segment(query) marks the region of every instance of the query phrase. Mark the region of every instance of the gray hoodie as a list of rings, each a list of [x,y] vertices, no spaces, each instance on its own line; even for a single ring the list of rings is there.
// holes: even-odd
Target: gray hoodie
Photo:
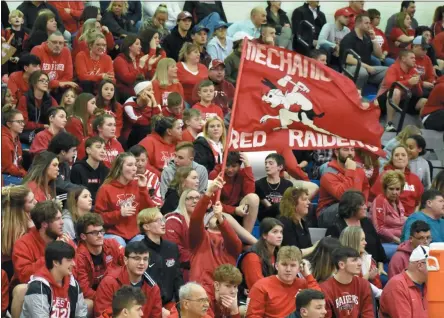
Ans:
[[[422,157],[420,156],[415,159],[410,159],[409,162],[409,167],[410,171],[418,176],[421,181],[423,185],[425,190],[429,189],[431,186],[431,176],[429,163]]]
[[[64,209],[62,212],[62,219],[64,223],[63,226],[63,232],[68,234],[71,238],[73,240],[77,239],[76,238],[76,233],[74,224],[71,213],[68,209]]]
[[[161,177],[160,192],[163,200],[165,199],[165,195],[169,186],[171,182],[174,178],[177,168],[175,164],[174,160],[171,160],[166,168],[162,172]],[[203,194],[206,190],[208,181],[208,173],[205,167],[193,161],[192,163],[192,167],[197,173],[199,177],[199,187],[198,191]]]

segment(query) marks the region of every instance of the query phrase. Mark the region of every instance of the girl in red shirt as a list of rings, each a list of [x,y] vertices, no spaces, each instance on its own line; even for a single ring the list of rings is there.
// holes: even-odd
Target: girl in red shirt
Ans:
[[[68,116],[69,116],[72,114],[74,103],[78,95],[75,89],[71,88],[70,88],[66,90],[62,96],[61,101],[59,106],[64,107],[66,111]]]
[[[433,19],[433,23],[431,27],[431,28],[433,32],[433,37],[434,37],[439,34],[439,33],[444,31],[444,6],[438,6],[435,11]]]
[[[177,72],[178,74],[178,69],[176,63],[173,59],[169,58],[163,58],[158,62],[157,66],[156,71],[153,78],[153,85],[154,93],[156,100],[164,109],[168,104],[167,100],[168,96],[171,92],[178,92],[184,99],[184,92],[182,84],[179,82]]]
[[[401,12],[396,15],[396,23],[389,36],[389,56],[395,59],[397,58],[402,48],[411,49],[411,43],[414,39],[415,31],[411,28],[412,20],[409,14],[405,12]]]
[[[140,36],[143,54],[148,54],[148,78],[153,78],[157,68],[158,63],[162,58],[166,58],[166,54],[164,50],[160,46],[160,39],[158,31],[155,29],[148,27],[140,32]]]
[[[191,108],[193,109],[186,109],[183,114],[183,120],[185,129],[183,131],[182,137],[182,141],[194,142],[194,141],[197,137],[198,134],[202,131],[203,123],[203,122],[200,111],[197,109]]]
[[[96,100],[95,96],[89,93],[81,93],[77,98],[75,102],[73,107],[72,114],[68,119],[66,127],[66,131],[70,133],[76,137],[80,144],[85,138],[93,136],[92,123],[93,115],[96,108]]]
[[[96,98],[96,104],[99,109],[103,109],[107,113],[111,114],[116,120],[116,128],[115,137],[119,139],[123,125],[123,108],[121,104],[117,101],[116,94],[116,85],[112,81],[108,80],[102,80],[99,85],[98,90],[98,94]]]
[[[192,93],[195,85],[201,81],[208,78],[208,70],[206,66],[200,63],[200,53],[198,45],[187,42],[185,42],[182,48],[179,53],[179,61],[177,64],[178,69],[177,74],[178,78],[182,85],[184,90],[184,98],[186,102],[190,105],[192,105]]]
[[[60,132],[63,131],[67,122],[67,117],[65,109],[61,107],[54,107],[48,111],[49,127],[46,129],[38,133],[35,137],[31,145],[30,149],[30,153],[34,155],[48,149],[49,144],[52,138]]]
[[[11,183],[16,184],[21,184],[22,178],[26,175],[26,171],[22,166],[22,147],[18,136],[23,132],[25,122],[22,113],[16,109],[12,109],[2,113],[4,125],[2,125],[1,134],[1,149],[2,153],[1,160],[1,168],[2,174],[6,174],[8,176],[3,176],[3,180],[5,186]]]

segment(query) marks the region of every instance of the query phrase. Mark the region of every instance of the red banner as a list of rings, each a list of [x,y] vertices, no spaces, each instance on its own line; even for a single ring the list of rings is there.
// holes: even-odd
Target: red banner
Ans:
[[[359,94],[354,83],[343,75],[309,58],[281,48],[249,42],[244,46],[237,84],[231,124],[232,131],[230,149],[236,151],[254,151],[277,150],[287,147],[295,149],[320,149],[344,147],[350,146],[367,149],[377,154],[385,155],[380,148],[383,129],[379,123],[380,108],[372,104],[362,104]]]

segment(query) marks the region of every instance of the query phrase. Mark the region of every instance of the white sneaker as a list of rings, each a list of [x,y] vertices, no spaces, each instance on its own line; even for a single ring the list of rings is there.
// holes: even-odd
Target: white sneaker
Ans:
[[[388,132],[396,132],[396,128],[394,126],[392,122],[388,122],[385,127],[385,131]]]

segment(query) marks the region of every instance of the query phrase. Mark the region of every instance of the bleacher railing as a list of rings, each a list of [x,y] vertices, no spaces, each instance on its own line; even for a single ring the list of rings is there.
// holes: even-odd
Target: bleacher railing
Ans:
[[[297,41],[301,44],[308,50],[310,50],[313,44],[315,29],[314,25],[310,23],[310,22],[306,20],[301,20],[303,21],[300,21],[296,36],[297,37]],[[306,38],[307,34],[308,33],[304,33],[308,30],[312,31],[308,34],[308,38],[304,39],[303,34]]]
[[[361,66],[362,65],[361,58],[355,51],[351,49],[347,49],[342,57],[341,64],[342,70],[344,74],[348,77],[354,82],[356,83]],[[346,67],[347,65],[346,60],[347,62],[347,57],[350,53],[357,61],[356,69],[355,69],[354,73],[350,72]]]
[[[405,118],[409,104],[409,102],[412,96],[410,89],[398,82],[394,82],[391,86],[388,95],[387,101],[389,106],[394,108],[396,111],[400,113],[400,118],[397,127],[396,132],[397,134],[402,130]],[[393,96],[395,88],[397,88],[402,91],[402,96],[401,100],[400,105],[396,105],[393,100]]]

